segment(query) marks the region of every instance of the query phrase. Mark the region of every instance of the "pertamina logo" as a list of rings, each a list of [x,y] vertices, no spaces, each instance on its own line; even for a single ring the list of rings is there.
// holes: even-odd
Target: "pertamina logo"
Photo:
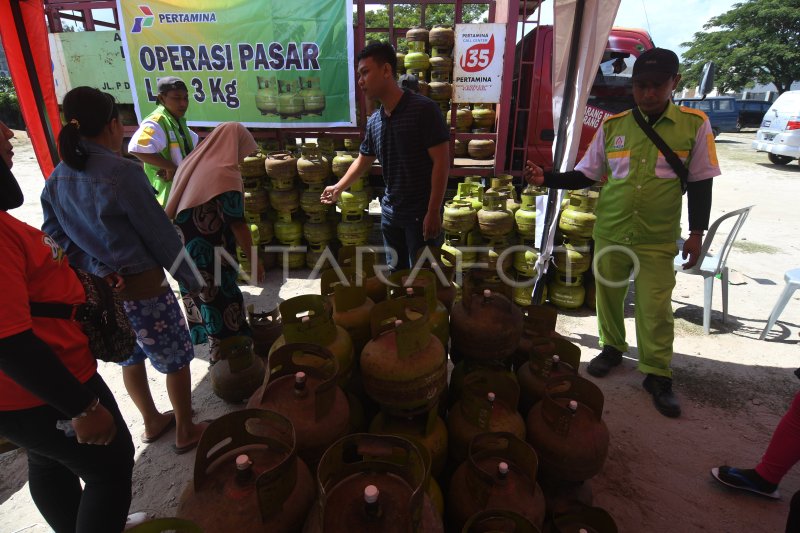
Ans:
[[[150,7],[146,5],[139,5],[138,8],[142,12],[144,16],[135,17],[133,26],[130,33],[142,33],[143,28],[147,28],[152,27],[154,20],[154,14]]]
[[[491,64],[495,51],[495,46],[494,35],[492,35],[488,42],[476,44],[467,49],[461,58],[460,65],[464,72],[474,73],[483,70]]]
[[[217,17],[216,12],[197,12],[193,13],[160,13],[157,15],[159,24],[206,23],[217,23]],[[156,16],[148,5],[139,5],[138,7],[144,16],[134,17],[134,24],[131,33],[141,33],[144,28],[152,27]]]

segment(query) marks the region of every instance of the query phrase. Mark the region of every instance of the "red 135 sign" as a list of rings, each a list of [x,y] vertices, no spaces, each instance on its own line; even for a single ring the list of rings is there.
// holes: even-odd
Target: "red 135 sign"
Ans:
[[[487,43],[474,45],[467,49],[461,57],[460,67],[466,72],[473,73],[483,70],[491,64],[495,51],[494,34]]]

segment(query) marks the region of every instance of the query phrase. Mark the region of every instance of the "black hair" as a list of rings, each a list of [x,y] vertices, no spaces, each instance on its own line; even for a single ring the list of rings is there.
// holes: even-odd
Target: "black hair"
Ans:
[[[357,62],[367,58],[372,58],[377,64],[382,65],[387,63],[390,65],[393,75],[396,75],[397,69],[397,58],[395,48],[387,42],[378,42],[367,45],[358,55],[356,61]]]
[[[119,118],[119,111],[113,96],[94,88],[86,86],[81,86],[73,89],[66,94],[63,101],[63,112],[66,122],[59,135],[59,153],[62,159],[68,166],[80,170],[85,169],[88,158],[88,152],[81,142],[82,137],[95,137],[100,135],[108,123],[115,118]]]
[[[7,164],[4,158],[0,157],[0,211],[6,211],[20,207],[24,200],[23,194],[16,179]]]

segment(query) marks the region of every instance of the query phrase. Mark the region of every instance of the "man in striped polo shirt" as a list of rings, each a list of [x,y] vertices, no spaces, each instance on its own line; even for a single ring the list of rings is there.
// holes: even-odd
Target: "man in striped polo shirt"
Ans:
[[[366,173],[377,158],[381,165],[386,188],[382,200],[381,228],[385,245],[389,251],[389,265],[392,271],[408,268],[415,262],[417,252],[427,244],[434,244],[440,236],[442,219],[441,214],[443,199],[449,172],[449,131],[438,105],[428,98],[399,87],[396,81],[396,51],[387,43],[375,43],[367,46],[358,56],[358,84],[369,99],[379,100],[382,106],[369,117],[359,156],[343,177],[336,184],[326,188],[321,197],[322,203],[335,203],[342,191],[358,178]]]

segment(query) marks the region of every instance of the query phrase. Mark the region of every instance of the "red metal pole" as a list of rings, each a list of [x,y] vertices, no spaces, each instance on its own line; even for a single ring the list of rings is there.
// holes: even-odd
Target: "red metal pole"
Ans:
[[[394,13],[394,4],[390,3],[388,6],[389,26],[388,30],[389,38],[388,42],[397,49],[397,45],[395,36]]]
[[[519,16],[519,0],[496,0],[497,7],[495,15],[495,22],[506,24],[506,41],[504,55],[503,75],[500,102],[497,107],[497,135],[494,174],[503,173],[507,167],[506,154],[506,147],[509,140],[508,130],[511,119],[510,109],[511,105],[511,92],[514,88],[513,79],[517,29],[517,23]]]
[[[357,7],[357,25],[354,32],[354,51],[356,55],[365,47],[366,33],[365,0],[355,0]],[[364,138],[366,129],[366,99],[363,93],[358,89],[356,76],[356,98],[359,103],[357,120],[360,137],[362,139]]]
[[[95,31],[95,28],[93,15],[93,11],[91,8],[87,8],[82,11],[84,20],[84,24],[86,31]]]

